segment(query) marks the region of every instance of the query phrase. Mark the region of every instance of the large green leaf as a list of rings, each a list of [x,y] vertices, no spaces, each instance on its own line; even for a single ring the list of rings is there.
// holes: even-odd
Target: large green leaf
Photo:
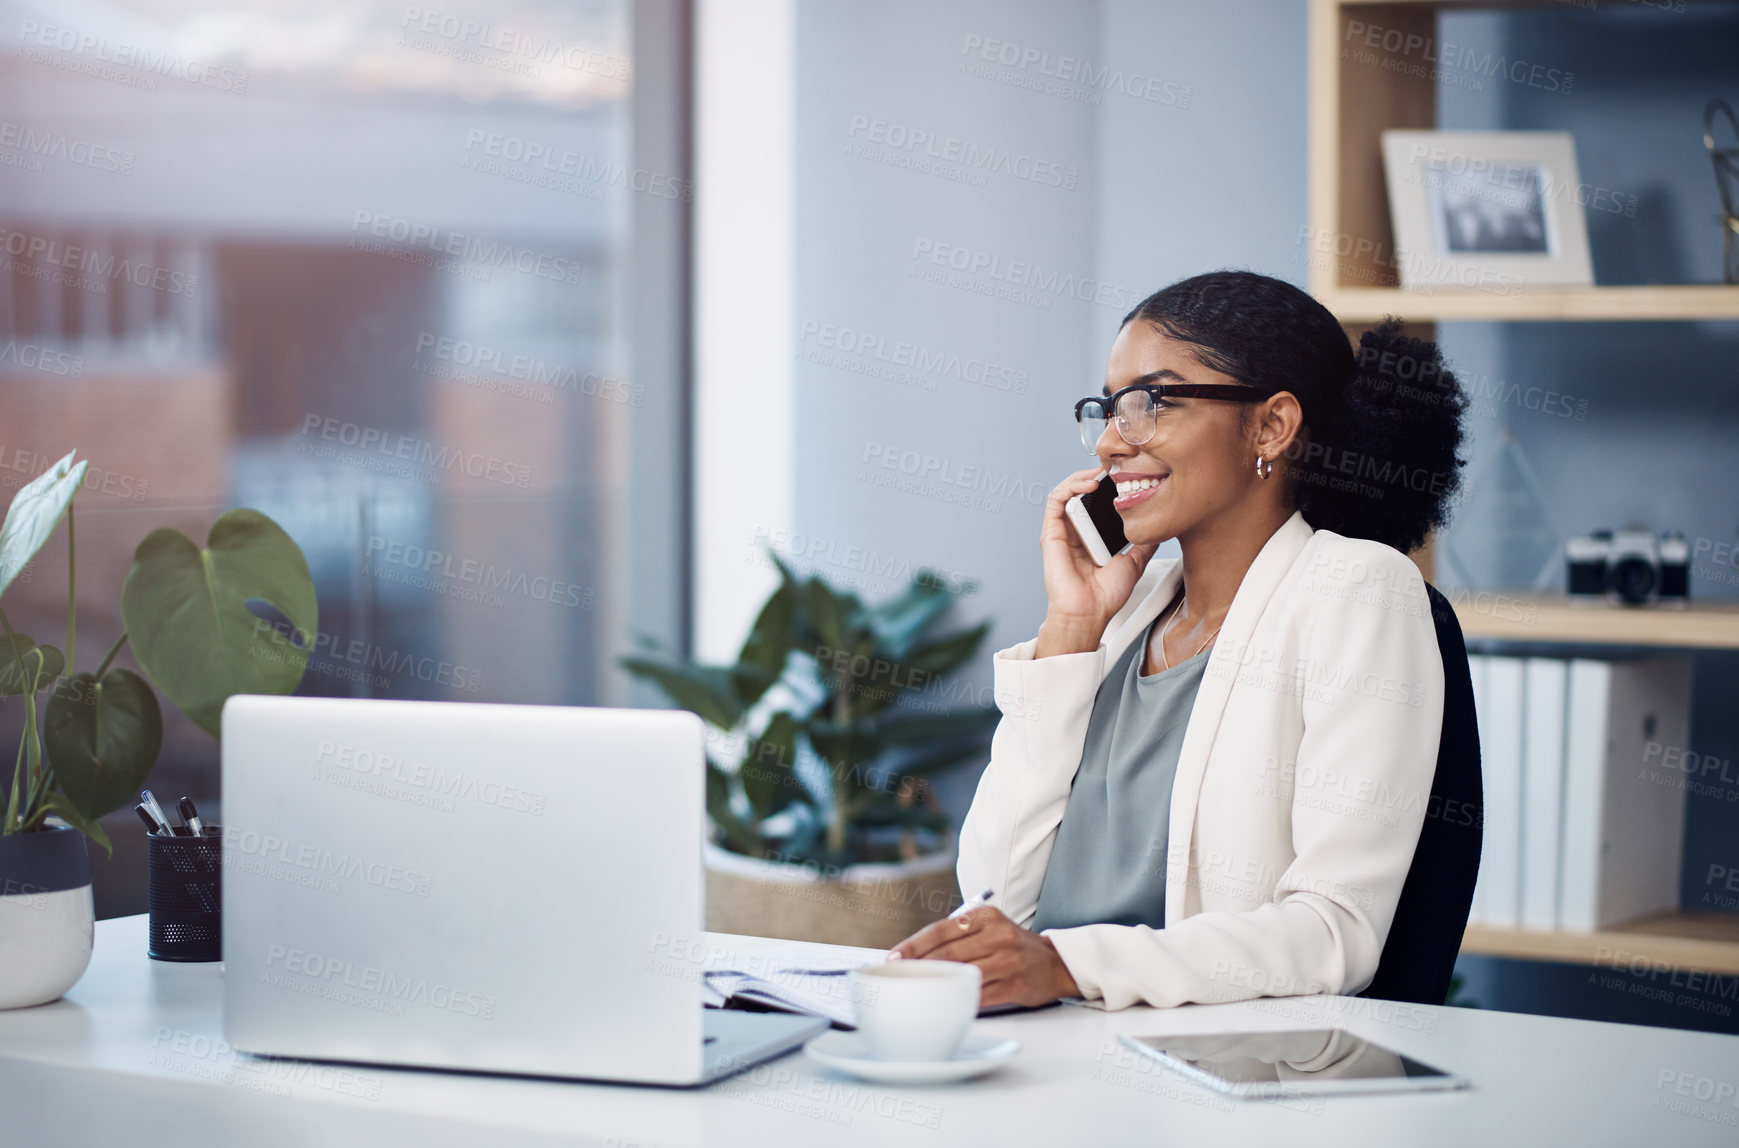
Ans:
[[[140,543],[122,590],[122,613],[136,659],[165,696],[214,737],[219,735],[221,706],[232,694],[290,694],[301,680],[318,619],[314,588],[302,550],[276,523],[260,512],[245,508],[226,512],[214,522],[205,550],[169,527],[153,531]],[[274,606],[300,634],[299,641],[257,618],[247,606],[254,599]]]
[[[954,595],[932,576],[926,576],[921,572],[906,591],[898,597],[879,604],[868,611],[869,620],[889,653],[896,657],[904,657],[919,637],[952,603]]]
[[[970,762],[983,761],[987,751],[980,741],[939,747],[900,762],[896,769],[898,775],[921,777],[934,775]]]
[[[88,818],[67,799],[64,794],[52,794],[38,807],[43,821],[50,815],[60,817],[73,827],[104,848],[107,855],[112,857],[112,844],[106,833],[95,818]]]
[[[24,676],[35,677],[35,689],[39,690],[59,677],[65,667],[64,654],[53,646],[35,647],[33,640],[24,634],[14,634],[15,641],[0,633],[0,696],[18,695],[24,692],[24,684],[20,672],[20,660],[24,667]],[[38,649],[41,655],[40,667],[33,651]]]
[[[799,783],[793,768],[797,753],[797,722],[789,712],[781,711],[773,716],[760,738],[750,740],[745,757],[738,770],[738,776],[757,818],[769,817],[789,804],[808,800],[807,793]]]
[[[70,452],[41,475],[19,489],[0,528],[0,595],[4,592],[52,534],[78,491],[88,465],[86,461],[72,463],[74,452]]]
[[[848,649],[856,646],[866,628],[856,623],[861,612],[861,603],[854,594],[836,592],[819,577],[811,577],[805,586],[800,601],[808,623],[819,643],[833,649]]]
[[[720,729],[731,729],[745,710],[733,684],[730,670],[719,667],[686,664],[654,658],[622,657],[618,663],[628,672],[650,680],[679,706],[696,714],[709,724]]]
[[[781,565],[781,585],[763,606],[738,657],[739,666],[754,667],[775,678],[784,667],[788,653],[797,637],[798,586],[788,576]],[[745,705],[752,705],[757,696],[743,698]]]
[[[892,746],[924,745],[964,738],[979,740],[994,729],[1002,716],[999,710],[989,707],[971,707],[938,712],[900,711],[881,718],[874,726],[875,734],[883,745]]]
[[[134,800],[159,753],[162,739],[162,715],[151,687],[133,672],[119,667],[110,669],[99,683],[91,673],[70,674],[49,697],[44,726],[44,738],[59,789],[89,822]]]
[[[956,668],[974,656],[980,644],[991,628],[988,621],[968,630],[959,631],[911,649],[905,660],[906,664],[931,676],[939,676]]]

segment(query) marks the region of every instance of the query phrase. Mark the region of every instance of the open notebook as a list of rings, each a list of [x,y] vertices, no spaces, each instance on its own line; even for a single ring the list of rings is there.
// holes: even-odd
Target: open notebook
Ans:
[[[886,959],[884,951],[790,942],[763,948],[726,949],[708,955],[702,974],[703,998],[706,1005],[719,1008],[732,999],[784,1010],[820,1016],[840,1026],[856,1027],[854,992],[849,970]]]

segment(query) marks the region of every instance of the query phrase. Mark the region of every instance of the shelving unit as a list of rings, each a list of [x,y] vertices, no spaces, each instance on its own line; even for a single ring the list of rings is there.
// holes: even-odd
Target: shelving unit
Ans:
[[[1681,608],[1573,603],[1565,596],[1526,590],[1478,592],[1459,600],[1451,596],[1465,639],[1475,639],[1695,649],[1739,649],[1739,602],[1707,602]]]
[[[1309,288],[1354,335],[1390,314],[1406,319],[1408,333],[1431,340],[1439,321],[1679,321],[1739,319],[1739,287],[1719,285],[1524,287],[1514,295],[1465,290],[1407,291],[1398,286],[1380,140],[1384,129],[1436,129],[1436,81],[1422,45],[1435,42],[1438,11],[1558,7],[1549,0],[1311,0],[1309,32]],[[1455,609],[1468,639],[1739,650],[1739,604],[1701,603],[1685,610],[1586,607],[1530,591],[1492,591],[1510,600],[1495,610],[1474,595]],[[1614,953],[1687,971],[1739,973],[1739,915],[1680,912],[1660,914],[1592,935],[1468,927],[1462,951],[1494,956],[1625,967]],[[1360,35],[1356,45],[1362,59],[1343,64],[1342,51],[1351,21],[1383,29],[1394,48],[1374,47]],[[1411,557],[1432,577],[1430,542]]]
[[[1528,287],[1512,297],[1483,292],[1440,288],[1428,293],[1393,287],[1350,287],[1315,284],[1312,291],[1345,324],[1370,325],[1393,313],[1418,321],[1480,320],[1503,321],[1674,321],[1739,319],[1739,286],[1707,285],[1672,285],[1585,287]]]
[[[1588,964],[1618,971],[1632,969],[1694,971],[1727,975],[1739,974],[1739,914],[1678,912],[1652,915],[1613,929],[1587,934],[1497,929],[1470,924],[1463,939],[1462,952],[1516,959]]]

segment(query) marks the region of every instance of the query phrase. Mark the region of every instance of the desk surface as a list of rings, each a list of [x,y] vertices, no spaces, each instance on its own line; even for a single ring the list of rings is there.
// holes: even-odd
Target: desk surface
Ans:
[[[1739,1037],[1472,1010],[1421,1007],[1338,997],[1286,998],[1164,1010],[1065,1007],[977,1022],[983,1031],[1017,1038],[1022,1049],[1002,1071],[977,1081],[935,1088],[877,1086],[830,1074],[797,1052],[704,1089],[678,1090],[258,1059],[228,1052],[221,1044],[221,967],[159,963],[145,959],[145,917],[100,922],[91,969],[63,1001],[0,1014],[0,1106],[11,1142],[35,1145],[491,1145],[586,1144],[630,1148],[676,1145],[861,1145],[1204,1144],[1317,1145],[1616,1144],[1731,1145],[1739,1141]],[[1224,1100],[1125,1052],[1116,1035],[1339,1026],[1473,1080],[1471,1091],[1243,1103]],[[743,947],[781,943],[720,937],[721,943]]]

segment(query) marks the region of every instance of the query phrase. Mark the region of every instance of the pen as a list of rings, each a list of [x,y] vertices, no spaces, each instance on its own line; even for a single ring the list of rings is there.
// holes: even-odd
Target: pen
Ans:
[[[989,904],[995,896],[992,888],[986,887],[978,894],[964,903],[949,914],[949,919],[956,918],[973,909]]]
[[[202,836],[204,832],[203,824],[191,799],[185,796],[178,803],[177,808],[186,825],[191,831],[193,836]]]
[[[141,791],[140,803],[150,814],[159,825],[162,833],[167,836],[175,836],[174,831],[166,814],[149,789]]]
[[[135,806],[135,811],[146,826],[149,833],[155,833],[166,834],[166,827],[157,821],[145,805],[142,803]]]

